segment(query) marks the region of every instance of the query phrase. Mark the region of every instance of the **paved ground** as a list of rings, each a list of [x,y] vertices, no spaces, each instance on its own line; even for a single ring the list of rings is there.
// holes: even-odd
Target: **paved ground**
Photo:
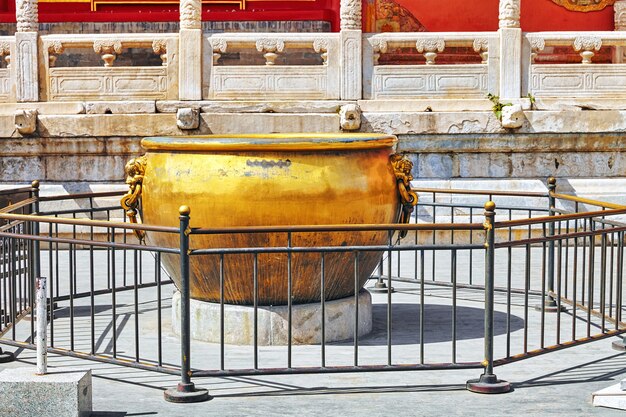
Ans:
[[[93,372],[94,416],[195,416],[208,415],[231,416],[436,416],[475,415],[504,416],[517,415],[602,416],[623,415],[623,411],[592,407],[591,393],[626,379],[626,355],[611,350],[611,340],[602,340],[496,368],[496,375],[513,383],[514,392],[498,395],[480,395],[465,391],[465,381],[479,376],[480,370],[469,370],[211,378],[194,379],[197,385],[208,389],[213,399],[207,403],[180,405],[163,401],[163,390],[176,385],[178,377],[58,356],[49,357],[50,367],[91,368]],[[117,293],[115,319],[112,318],[110,293],[95,297],[94,342],[98,353],[111,354],[111,327],[117,328],[117,352],[120,357],[132,357],[135,351],[134,330],[140,335],[140,356],[145,360],[155,357],[157,341],[157,307],[154,287],[137,292],[139,323],[135,322],[134,293],[130,291]],[[540,346],[540,313],[531,308],[541,300],[531,297],[526,310],[524,295],[512,295],[509,338],[506,331],[506,297],[500,292],[496,297],[495,327],[496,357],[506,357],[506,341],[510,340],[511,354],[521,353],[526,339],[529,351]],[[451,288],[427,285],[425,290],[423,343],[426,363],[450,362],[452,358]],[[393,299],[393,363],[416,363],[419,359],[419,331],[420,297],[418,284],[397,283]],[[481,361],[483,356],[483,295],[481,291],[459,289],[456,307],[456,361]],[[362,340],[359,355],[360,364],[385,364],[387,359],[386,334],[386,295],[373,295],[374,327],[372,334]],[[163,288],[162,303],[163,359],[165,363],[178,364],[179,347],[177,337],[171,333],[170,285]],[[76,300],[74,319],[75,350],[89,351],[92,334],[88,298]],[[192,366],[203,369],[215,369],[219,364],[219,345],[194,341],[192,348]],[[54,321],[54,346],[68,348],[70,321],[67,302],[61,302]],[[253,350],[248,347],[226,346],[226,368],[251,368]],[[352,343],[329,344],[326,362],[330,365],[350,365],[353,359]],[[320,359],[320,346],[293,346],[294,366],[318,366]],[[577,318],[566,312],[560,316],[561,341],[569,340],[571,329],[576,328],[578,338],[584,335],[586,324],[580,311]],[[259,366],[264,367],[285,366],[285,347],[262,347],[259,352]],[[557,326],[556,315],[546,315],[545,320],[545,345],[554,344]],[[18,361],[0,367],[34,366],[33,351],[18,351]],[[18,339],[25,340],[30,330],[29,321],[20,323]],[[78,275],[82,277],[88,268],[83,255],[79,256]],[[142,271],[146,277],[155,276],[149,262],[145,262]],[[467,260],[459,261],[459,272],[467,269]],[[450,261],[442,257],[440,261],[446,271]],[[481,269],[479,257],[473,267]],[[80,290],[88,290],[83,280]],[[534,270],[533,277],[542,276]],[[514,270],[523,270],[514,264]]]
[[[91,367],[94,373],[93,386],[95,416],[195,416],[208,415],[231,416],[388,416],[435,416],[474,415],[507,416],[514,415],[537,416],[551,415],[568,416],[602,416],[623,415],[623,411],[592,407],[590,403],[592,392],[613,384],[626,376],[626,356],[611,350],[609,341],[601,341],[499,368],[497,374],[513,383],[515,388],[512,393],[496,395],[481,395],[468,392],[464,389],[464,380],[477,376],[475,371],[428,371],[393,373],[221,378],[197,380],[198,385],[209,389],[213,399],[207,403],[182,405],[166,403],[162,398],[162,390],[175,384],[176,378],[154,373],[57,357],[50,358],[50,365],[77,368]],[[34,356],[31,351],[19,353],[19,361],[7,366],[33,366]]]

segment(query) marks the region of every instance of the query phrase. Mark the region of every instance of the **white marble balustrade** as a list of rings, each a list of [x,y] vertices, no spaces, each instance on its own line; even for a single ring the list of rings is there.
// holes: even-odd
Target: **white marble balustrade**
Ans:
[[[203,99],[318,99],[340,99],[340,36],[336,33],[287,34],[281,33],[248,33],[244,34],[216,34],[204,38],[203,70]],[[264,64],[256,65],[217,65],[223,53],[253,49],[264,59]],[[312,53],[320,54],[320,65],[280,65],[280,55],[288,53],[290,49],[308,50]]]
[[[178,95],[178,38],[176,34],[108,34],[104,35],[46,35],[40,37],[40,55],[39,70],[43,77],[43,82],[40,86],[41,101],[90,100],[151,99],[176,99]],[[149,48],[162,59],[162,66],[115,66],[116,57],[129,48]],[[103,66],[81,67],[55,67],[57,56],[69,49],[83,49],[85,54],[100,54]]]
[[[626,64],[624,64],[624,49],[626,45],[626,37],[624,32],[542,32],[525,34],[523,42],[524,67],[523,72],[523,90],[537,97],[558,98],[626,98]],[[554,47],[567,47],[581,56],[580,63],[549,64],[536,62],[537,55],[543,52],[548,52]],[[594,57],[602,47],[613,47],[612,63],[594,64]]]
[[[366,34],[363,38],[363,99],[447,98],[483,98],[489,93],[498,94],[499,37],[497,32],[458,33],[423,33],[394,33]],[[397,48],[411,48],[422,54],[426,60],[425,65],[379,65],[380,55]],[[477,64],[447,64],[441,65],[437,63],[437,55],[452,47],[470,47],[482,58],[482,62]]]

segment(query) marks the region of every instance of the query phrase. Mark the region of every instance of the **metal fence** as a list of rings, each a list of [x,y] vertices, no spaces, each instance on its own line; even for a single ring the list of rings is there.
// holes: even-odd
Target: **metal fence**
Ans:
[[[411,225],[350,225],[237,228],[221,229],[189,228],[190,214],[184,211],[177,216],[178,227],[132,224],[117,204],[122,193],[99,193],[39,198],[37,186],[19,191],[28,195],[1,208],[0,307],[3,311],[0,344],[35,349],[33,321],[19,321],[32,312],[34,278],[43,274],[49,280],[49,352],[179,375],[182,383],[165,397],[173,401],[200,400],[192,378],[231,375],[389,371],[482,368],[482,377],[468,383],[468,389],[480,392],[501,392],[509,389],[509,384],[494,377],[494,367],[571,346],[621,334],[626,328],[622,321],[625,207],[556,193],[554,181],[549,180],[547,193],[416,189],[420,199]],[[189,287],[190,265],[195,260],[215,262],[219,279],[218,340],[212,343],[192,340]],[[267,256],[283,260],[287,339],[284,347],[259,344],[259,314],[261,310],[258,265]],[[320,341],[312,345],[302,345],[295,339],[292,294],[298,278],[293,276],[292,267],[303,256],[318,269]],[[351,260],[345,274],[354,282],[352,340],[328,343],[326,326],[328,309],[326,280],[335,257]],[[232,279],[224,262],[237,255],[243,269],[251,271],[247,285],[254,289],[252,321],[245,329],[225,319],[225,295]],[[384,257],[370,278],[374,281],[373,332],[359,337],[359,269],[364,268],[363,253],[378,252]],[[305,234],[329,235],[337,232],[360,233],[375,231],[387,235],[385,244],[311,247],[297,244]],[[202,247],[199,243],[205,235],[280,235],[281,245],[242,248]],[[181,283],[179,324],[180,337],[171,337],[172,282],[162,266],[172,257],[179,258]],[[165,234],[180,244],[162,248],[137,240],[136,234]],[[250,347],[228,344],[228,333],[246,330],[253,335]],[[180,355],[166,348],[179,343]]]

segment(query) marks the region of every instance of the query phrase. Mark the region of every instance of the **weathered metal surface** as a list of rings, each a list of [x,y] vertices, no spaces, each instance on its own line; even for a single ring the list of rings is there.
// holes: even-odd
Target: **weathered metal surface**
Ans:
[[[191,226],[227,227],[277,225],[360,224],[392,223],[397,221],[401,201],[398,192],[398,179],[390,161],[396,139],[388,135],[264,135],[186,138],[172,139],[165,138],[145,139],[142,143],[147,150],[142,189],[143,221],[152,224],[171,225],[180,204],[186,204],[192,208]],[[315,302],[320,299],[318,254],[286,254],[260,254],[258,275],[259,283],[258,302],[262,305]],[[191,248],[268,247],[285,246],[294,247],[381,245],[391,237],[384,231],[365,231],[357,233],[248,233],[237,235],[214,235],[192,236]],[[252,255],[232,255],[225,259],[225,299],[227,303],[252,305],[254,301]],[[207,255],[191,257],[191,297],[199,300],[219,302],[219,258]],[[326,259],[327,301],[354,295],[352,262],[339,254],[329,254]],[[379,261],[381,253],[363,253],[358,284],[363,285]],[[147,242],[162,246],[176,246],[173,236],[148,233]],[[163,256],[164,263],[179,286],[178,257]]]

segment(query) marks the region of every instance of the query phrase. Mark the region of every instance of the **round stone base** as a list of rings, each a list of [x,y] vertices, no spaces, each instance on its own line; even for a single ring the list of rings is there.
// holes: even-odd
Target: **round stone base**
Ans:
[[[325,302],[325,341],[330,342],[352,339],[354,333],[355,311],[354,296],[342,299]],[[258,319],[258,346],[278,345],[287,345],[288,337],[288,306],[259,306],[257,311]],[[254,345],[254,307],[224,304],[224,343],[239,345]],[[292,344],[320,344],[322,339],[321,330],[321,303],[292,305]],[[220,343],[220,304],[200,301],[191,298],[190,306],[191,314],[191,335],[192,339],[216,343]],[[361,289],[358,299],[358,333],[360,338],[372,331],[372,305],[370,292]],[[172,328],[175,334],[180,334],[180,294],[177,290],[172,297]]]

